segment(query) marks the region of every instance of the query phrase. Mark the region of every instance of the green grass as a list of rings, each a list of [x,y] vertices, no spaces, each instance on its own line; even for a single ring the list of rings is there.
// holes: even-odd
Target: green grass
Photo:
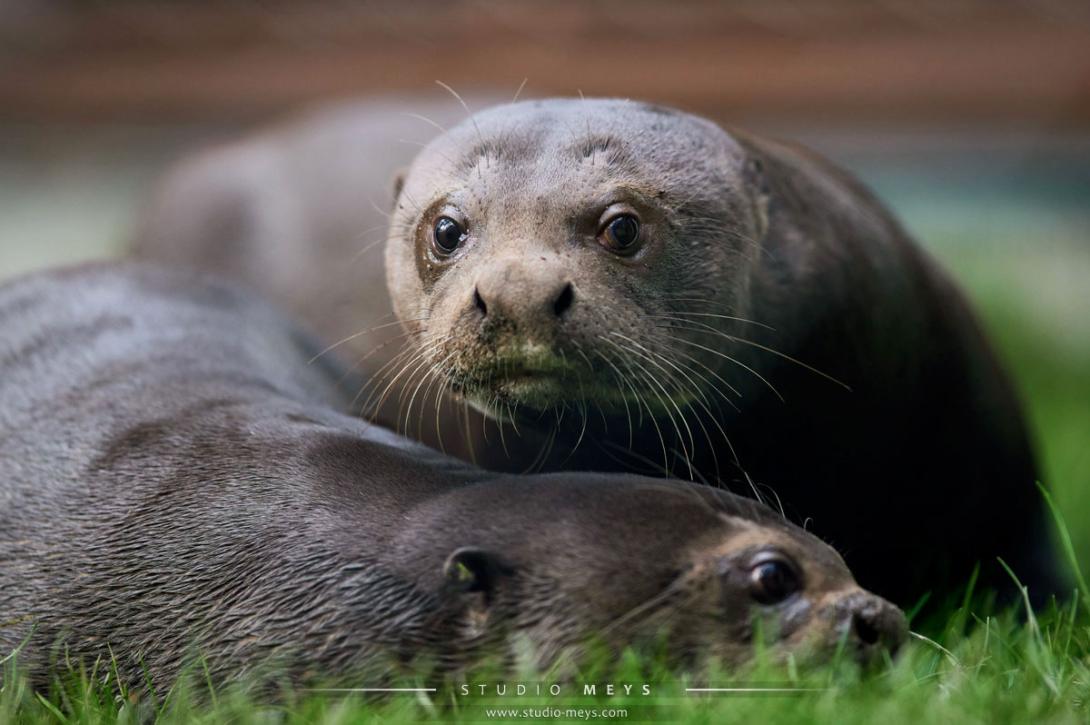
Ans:
[[[625,709],[627,722],[681,720],[712,723],[925,723],[1059,723],[1090,722],[1090,593],[1084,591],[1065,604],[1030,616],[1019,605],[994,613],[979,605],[952,607],[930,623],[914,623],[929,639],[914,639],[897,660],[866,674],[843,662],[808,670],[758,662],[750,672],[714,675],[714,685],[789,685],[813,690],[796,694],[686,694],[686,679],[662,670],[654,658],[629,655],[561,682],[561,696],[463,696],[456,685],[438,685],[438,691],[427,695],[397,694],[382,700],[364,700],[363,696],[283,692],[274,698],[257,698],[238,689],[209,692],[206,687],[171,692],[159,700],[117,688],[108,667],[70,673],[49,693],[34,693],[8,669],[0,687],[0,722],[142,722],[154,717],[164,722],[275,722],[294,723],[411,722],[438,719],[469,722],[503,721],[486,715],[489,709]],[[947,260],[975,294],[981,314],[1023,393],[1041,453],[1043,472],[1065,529],[1056,536],[1069,560],[1090,561],[1090,345],[1066,324],[1050,325],[1033,316],[1033,301],[1011,291],[1011,264],[993,266],[979,257],[951,257]],[[649,683],[651,696],[583,696],[580,682]],[[474,683],[519,682],[481,674],[469,678]],[[529,674],[520,681],[532,684],[542,679]]]
[[[429,695],[396,694],[384,700],[366,700],[360,695],[318,695],[286,691],[261,701],[235,689],[209,693],[206,687],[170,692],[157,701],[115,687],[110,673],[75,672],[45,697],[9,680],[0,694],[0,721],[99,723],[144,721],[154,717],[163,722],[311,722],[344,723],[369,721],[404,722],[439,719],[457,722],[486,722],[494,709],[625,710],[625,721],[684,721],[713,723],[898,722],[986,723],[1009,722],[1058,723],[1087,721],[1090,696],[1090,630],[1084,605],[1074,604],[1062,609],[1052,609],[1027,620],[1011,610],[992,616],[977,615],[967,608],[954,609],[934,641],[915,640],[897,660],[865,674],[846,662],[804,671],[760,662],[744,674],[712,676],[715,685],[798,687],[809,691],[795,694],[686,694],[687,680],[658,670],[652,661],[628,654],[618,664],[583,673],[570,682],[558,680],[560,695],[496,696],[496,677],[473,677],[470,682],[488,684],[489,695],[463,695],[457,685],[442,686]],[[650,683],[651,695],[586,696],[580,682],[636,683]],[[509,688],[518,680],[503,678]]]

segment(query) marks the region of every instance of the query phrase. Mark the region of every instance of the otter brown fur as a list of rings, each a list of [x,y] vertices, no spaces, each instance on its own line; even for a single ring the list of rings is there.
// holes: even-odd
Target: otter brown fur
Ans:
[[[455,104],[362,103],[255,136],[172,171],[144,218],[137,249],[146,257],[221,268],[284,301],[357,361],[371,384],[356,402],[379,421],[494,470],[632,470],[717,481],[739,493],[763,495],[843,549],[860,580],[903,603],[961,587],[979,562],[984,585],[1007,589],[1011,581],[995,562],[1001,555],[1041,598],[1057,586],[1031,451],[1018,401],[959,291],[857,180],[806,149],[719,127],[679,111],[639,103],[590,99],[527,102],[490,109],[437,138],[415,161],[397,201],[387,253],[390,287],[411,343],[400,351],[376,267],[356,233],[383,224],[382,214],[367,202],[414,150],[398,139],[414,110],[449,125]],[[645,245],[629,258],[606,252],[600,242],[605,202],[637,206]],[[444,203],[464,213],[468,244],[439,265],[424,246]],[[492,417],[450,402],[452,389]],[[623,188],[633,195],[616,199],[600,196]],[[241,227],[211,222],[224,218],[246,220]],[[315,201],[329,187],[339,194]]]
[[[223,284],[200,276],[131,264],[95,265],[32,276],[0,287],[0,637],[4,652],[21,645],[20,666],[39,685],[48,680],[51,662],[115,658],[122,679],[169,686],[194,652],[202,654],[215,681],[257,673],[266,663],[297,681],[347,679],[357,686],[383,682],[399,662],[429,661],[443,669],[462,667],[489,653],[544,666],[570,655],[593,636],[616,648],[666,634],[669,651],[682,664],[716,661],[728,667],[748,657],[757,620],[772,634],[774,651],[821,655],[845,641],[864,657],[904,640],[905,620],[894,606],[859,589],[836,552],[762,505],[705,487],[624,475],[574,474],[515,476],[485,472],[344,414],[334,365],[314,363],[311,341],[264,304]]]

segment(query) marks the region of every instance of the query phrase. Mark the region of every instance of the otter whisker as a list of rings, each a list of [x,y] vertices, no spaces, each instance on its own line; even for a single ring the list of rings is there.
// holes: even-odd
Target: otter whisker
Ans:
[[[693,469],[695,477],[691,480],[698,481],[703,485],[708,485],[708,482],[706,478],[702,473],[699,468]],[[674,455],[675,459],[680,458],[688,464],[688,459],[683,456],[676,448],[672,448],[671,451]],[[716,467],[716,474],[718,478],[718,467]],[[710,438],[709,443],[710,445]]]
[[[688,406],[699,405],[718,429],[727,445],[735,464],[738,465],[738,457],[733,445],[725,431],[719,423],[718,417],[710,408],[711,401],[707,397],[702,386],[697,385],[689,376],[689,371],[701,379],[705,386],[709,385],[707,380],[696,371],[670,360],[667,356],[647,349],[648,354],[655,356],[678,370],[693,388],[685,389],[679,383],[675,382],[676,389],[683,395],[696,393]],[[712,460],[717,482],[721,479],[721,471],[718,458],[717,449],[699,411],[695,415],[698,425],[704,434]],[[707,483],[702,475],[701,480]]]
[[[400,138],[397,141],[404,144],[415,146],[421,148],[426,148],[430,143],[408,139]],[[429,151],[446,160],[451,166],[456,166],[456,162],[448,155],[433,148]]]
[[[481,432],[482,438],[487,445],[491,445],[491,441],[488,434],[488,416],[482,415],[479,416],[481,423]],[[492,410],[496,409],[497,396],[491,395],[485,403],[484,407],[488,410]],[[502,421],[497,421],[497,428],[502,425]],[[465,409],[469,410],[468,402]],[[490,389],[490,385],[485,388]],[[491,376],[489,382],[491,382]]]
[[[432,378],[424,392],[424,406],[434,383],[439,381],[434,398],[435,420],[435,426],[437,439],[440,449],[445,452],[440,423],[440,413],[442,405],[446,400],[445,395],[449,380],[443,373],[443,367],[455,353],[452,352],[440,362],[432,366],[430,374]],[[418,438],[422,439],[423,414],[418,423]]]
[[[436,129],[441,133],[446,133],[447,129],[434,120],[422,114],[411,112],[402,112],[401,115],[416,119],[424,122],[430,125]]]
[[[356,362],[344,372],[337,381],[338,386],[346,380],[366,360],[390,345],[402,342],[406,338],[423,334],[423,331],[407,331],[391,338],[376,346],[355,361]],[[405,352],[404,348],[401,352]]]
[[[736,450],[725,430],[719,421],[720,417],[711,411],[710,402],[697,385],[688,376],[686,372],[665,357],[648,350],[650,354],[655,355],[677,368],[699,394],[692,396],[692,400],[687,405],[691,408],[694,404],[699,406],[716,427],[726,444],[735,465],[740,467],[740,460]],[[708,449],[712,457],[716,480],[721,480],[721,472],[717,450],[709,431],[703,420],[704,416],[697,410],[696,415],[696,421],[704,435],[708,445]],[[678,383],[674,381],[675,387],[683,394],[687,391]],[[695,452],[695,443],[692,439],[691,429],[686,423],[686,427],[690,432],[690,439]]]
[[[573,341],[576,351],[583,360],[587,367],[589,374],[593,377],[595,373],[595,369],[591,361],[577,341]],[[598,413],[602,421],[603,427],[603,432],[608,432],[608,423],[605,412],[602,406],[595,406]],[[626,415],[628,412],[628,406],[624,396],[622,394],[621,398],[626,410]]]
[[[613,441],[592,439],[597,448],[613,461],[627,469],[631,469],[631,462],[623,460],[606,448],[612,448],[624,455],[647,466],[651,473],[666,478],[670,477],[670,470],[662,465],[632,450],[631,446],[625,448]]]
[[[448,379],[444,376],[440,376],[440,383],[436,390],[434,403],[435,419],[435,430],[438,446],[441,452],[446,453],[445,446],[442,434],[441,418],[441,414],[443,403],[450,403],[445,394],[448,386]]]
[[[785,402],[784,398],[774,386],[758,372],[744,363],[720,351],[681,337],[670,335],[666,335],[667,338],[685,344],[705,350],[705,351],[718,356],[741,367],[749,372],[766,385],[781,402]]]
[[[398,432],[402,432],[407,435],[409,428],[411,412],[416,396],[423,385],[428,380],[431,369],[429,361],[423,360],[410,374],[398,397],[398,409],[395,428]],[[405,398],[411,385],[413,391],[409,398],[407,408],[405,404]],[[418,378],[416,384],[411,383],[414,377]],[[404,416],[404,428],[400,422]]]
[[[665,589],[632,608],[605,625],[600,631],[601,636],[610,633],[633,618],[650,609],[665,602],[669,598],[686,591],[692,574],[691,572],[685,572],[669,584]]]
[[[375,412],[376,414],[385,402],[389,394],[400,378],[420,361],[426,359],[428,352],[426,348],[414,353],[410,360],[402,365],[400,371],[392,377],[384,390],[375,406]],[[373,392],[365,402],[363,406],[365,410],[373,396]],[[379,384],[389,376],[388,372],[378,379]],[[353,401],[353,405],[358,400],[359,394]],[[399,356],[394,358],[391,362],[397,361]]]
[[[630,385],[635,395],[642,422],[642,411],[645,407],[650,420],[658,436],[663,454],[663,469],[667,472],[666,475],[669,476],[669,465],[668,454],[664,436],[662,430],[652,409],[646,398],[635,385]],[[623,353],[623,349],[605,337],[599,336],[600,339],[613,347]],[[631,362],[622,357],[621,360],[630,373],[634,375],[635,371],[632,370]]]
[[[655,392],[660,401],[677,434],[677,439],[682,447],[685,448],[684,437],[676,419],[670,409],[670,404],[676,409],[682,424],[688,433],[691,442],[695,442],[691,431],[679,407],[670,397],[668,391],[661,385],[650,371],[638,361],[633,361],[638,368],[638,372],[645,383],[649,383],[653,391],[656,386],[662,393]],[[616,344],[606,338],[602,338],[611,344],[617,345],[623,351],[642,357],[641,353],[637,350]],[[669,455],[666,450],[665,441],[663,441],[665,463],[669,468]],[[692,466],[691,461],[686,455],[686,461],[689,467],[690,478],[692,474]]]
[[[374,199],[368,196],[367,200],[372,209],[386,219],[391,220],[393,215],[390,211],[382,209],[374,200]]]
[[[401,421],[402,413],[405,409],[405,402],[411,387],[413,391],[413,396],[426,379],[426,374],[429,369],[430,363],[425,356],[405,366],[402,371],[408,373],[403,384],[399,388],[397,397],[398,409],[395,418],[395,430],[402,433]],[[414,384],[414,379],[421,374],[425,375]]]
[[[695,439],[691,429],[680,407],[662,384],[648,371],[644,368],[647,375],[647,379],[657,385],[665,397],[675,409],[689,437],[690,446],[689,450],[695,451]],[[674,384],[673,374],[654,359],[640,351],[643,346],[620,333],[612,332],[612,334],[625,340],[636,347],[628,347],[629,351],[647,361],[662,371],[666,376],[667,380]],[[692,465],[690,456],[686,450],[686,462],[692,475]],[[684,450],[685,444],[678,430],[680,444]],[[667,408],[668,416],[670,410]],[[675,421],[675,428],[678,428]]]
[[[696,326],[710,333],[724,338],[730,341],[754,347],[765,351],[780,357],[814,373],[844,388],[850,392],[852,390],[850,386],[834,377],[800,360],[780,351],[757,342],[721,331],[710,325],[694,321],[686,321],[689,325]]]
[[[760,322],[739,317],[705,312],[694,312],[678,310],[674,310],[672,314],[684,317],[707,317],[735,321],[747,324],[752,324],[767,329],[775,332],[775,328]],[[664,315],[649,314],[648,317],[660,319],[665,319],[674,320],[678,318]]]
[[[666,401],[669,397],[668,393],[657,391],[654,386],[658,383],[646,368],[641,364],[637,362],[638,369],[636,372],[639,378],[652,392],[659,401],[662,409],[666,414],[676,434],[675,440],[681,440],[683,435],[675,417]],[[669,448],[666,444],[665,437],[660,433],[660,440],[663,446],[664,460],[664,464],[666,468],[672,470],[669,463]]]
[[[580,394],[579,406],[582,422],[580,432],[575,443],[572,448],[568,458],[576,451],[582,442],[586,432],[588,419],[585,394],[580,380],[579,385],[579,396]]]
[[[462,427],[461,434],[463,439],[466,443],[469,453],[470,462],[476,464],[477,459],[476,454],[476,449],[473,443],[475,437],[471,434],[470,425],[470,409],[468,405],[461,402],[462,422]],[[440,425],[437,418],[437,426]]]
[[[414,348],[406,346],[399,350],[396,354],[369,377],[363,381],[360,393],[374,382],[377,377],[385,370],[414,352]],[[377,346],[360,358],[353,367],[357,367],[372,355],[380,351],[385,347],[399,341],[396,337],[382,344]],[[348,371],[341,379],[342,382],[352,371]],[[412,333],[406,333],[398,337],[407,337],[412,335]]]
[[[706,398],[705,394],[701,386],[699,386],[686,374],[684,370],[667,357],[655,352],[638,342],[620,333],[612,332],[612,334],[625,340],[629,343],[635,346],[649,356],[661,360],[674,369],[681,373],[692,386],[692,390],[680,389],[681,393],[693,393]],[[669,375],[672,375],[659,364],[652,359],[653,363]]]
[[[395,221],[370,226],[355,233],[353,237],[353,241],[363,241],[364,237],[373,233],[381,231],[387,232],[392,231],[408,231],[411,225],[403,221]],[[381,240],[386,241],[385,235]]]
[[[797,358],[793,358],[788,354],[749,339],[732,335],[705,323],[694,321],[682,321],[676,322],[685,322],[692,326],[698,327],[705,330],[709,333],[726,339],[732,342],[736,342],[769,352],[789,362],[793,363],[842,387],[850,392],[852,388],[847,384],[809,364],[803,362]]]
[[[388,240],[384,237],[380,237],[367,243],[349,259],[348,264],[353,265],[367,253],[379,245],[384,243]]]
[[[370,227],[356,233],[353,238],[353,243],[363,243],[363,247],[353,254],[348,261],[350,265],[354,264],[377,245],[385,243],[391,234],[405,234],[409,229],[409,225],[403,222],[388,222],[383,224]],[[377,238],[369,239],[365,238],[379,231],[386,232]]]
[[[690,362],[701,367],[705,370],[713,377],[724,385],[729,391],[741,398],[742,394],[732,385],[721,376],[720,376],[716,370],[697,358],[683,351],[674,349],[672,352]],[[704,376],[689,366],[686,366],[693,374],[698,376],[710,390],[732,407],[737,412],[741,412],[736,404],[722,391]],[[681,365],[685,364],[679,361],[677,364]]]
[[[832,376],[814,367],[787,354],[753,341],[722,333],[726,337],[732,341],[751,346],[763,350],[795,364],[820,376],[842,387],[851,393],[852,388],[847,384]]]
[[[557,429],[552,429],[544,442],[531,462],[521,473],[525,474],[538,471],[548,459],[554,447],[558,434]]]
[[[577,376],[576,379],[579,391],[579,408],[582,419],[581,429],[576,442],[569,453],[569,457],[574,454],[582,442],[586,432],[588,423],[587,404],[586,396],[581,377]],[[567,357],[565,352],[561,349],[561,357],[566,369],[567,365]]]
[[[424,370],[423,375],[410,396],[407,407],[405,411],[405,431],[408,431],[410,423],[411,413],[416,397],[424,383],[428,382],[428,387],[424,394],[425,400],[432,386],[439,375],[437,371],[441,370],[443,365],[453,357],[453,351],[437,363],[428,362]],[[418,438],[419,436],[419,425],[418,427]]]
[[[774,510],[778,510],[782,518],[786,521],[788,520],[782,501],[775,489],[768,485],[754,482],[748,473],[743,470],[743,475],[754,491],[759,486],[769,491],[775,499],[776,503]]]
[[[477,135],[480,144],[482,148],[485,146],[484,138],[476,118],[461,95],[456,92],[451,86],[439,80],[435,80],[436,84],[443,88],[453,96],[462,107],[473,126]],[[480,168],[478,163],[478,175],[480,178]],[[488,160],[486,154],[485,159],[487,166]]]
[[[505,420],[498,420],[496,426],[499,432],[501,447],[506,458],[510,459],[510,454],[506,442],[505,434],[506,422]],[[490,402],[488,407],[491,409],[497,408],[496,403],[501,402],[498,396],[493,396],[492,400],[496,402]],[[508,406],[506,418],[510,420],[511,414],[510,409]],[[507,405],[505,401],[503,405]]]
[[[415,368],[413,374],[420,370],[424,370],[426,376],[433,376],[436,369],[454,356],[453,352],[447,355],[437,362],[433,361],[430,356],[426,356]],[[403,402],[408,392],[408,385],[402,387],[398,397],[399,403]],[[412,399],[416,395],[420,385],[426,380],[423,377],[410,397],[410,411],[412,404]]]
[[[312,364],[324,355],[336,348],[344,344],[367,334],[380,330],[410,322],[427,321],[427,317],[403,321],[399,320],[375,326],[358,332],[348,336],[330,345],[322,350],[307,361],[308,365]]]
[[[519,97],[520,96],[528,81],[528,77],[524,77],[524,78],[517,89],[512,99],[511,103],[517,102]]]
[[[404,187],[402,187],[399,198],[403,198],[409,201],[414,213],[418,216],[422,215],[424,211],[423,206],[416,201],[408,192]]]
[[[372,375],[368,379],[364,381],[360,389],[351,403],[353,406],[357,402],[359,398],[369,387],[373,387],[376,383],[386,379],[387,371],[391,371],[403,361],[415,355],[420,355],[424,353],[411,347],[406,347],[399,351],[388,361],[384,364]],[[368,404],[366,400],[362,409],[361,407],[361,414]]]
[[[622,391],[621,399],[625,409],[628,428],[628,446],[631,450],[634,440],[634,429],[631,411],[628,402],[627,396]],[[608,366],[612,368],[620,382],[627,385],[632,390],[632,385],[612,361],[603,352],[596,350],[595,352],[605,361]],[[640,413],[641,418],[640,422],[642,425],[642,409]],[[634,389],[632,394],[636,395]]]
[[[586,127],[586,131],[588,139],[592,138],[592,135],[590,123],[590,115],[588,114],[584,119]],[[595,144],[591,143],[590,147],[591,149],[591,166],[594,167],[595,165],[597,149]],[[586,99],[581,89],[577,89],[578,95],[585,106]]]

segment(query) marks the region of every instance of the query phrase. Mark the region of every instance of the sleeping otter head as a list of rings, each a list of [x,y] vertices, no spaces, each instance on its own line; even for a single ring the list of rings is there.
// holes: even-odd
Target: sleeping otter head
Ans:
[[[726,391],[718,337],[747,312],[747,273],[766,228],[766,199],[760,163],[740,143],[709,121],[673,110],[622,100],[571,99],[515,103],[484,111],[437,138],[417,156],[399,189],[386,255],[388,282],[397,314],[410,331],[424,362],[471,405],[497,418],[538,419],[548,412],[590,405],[608,414],[646,409],[652,416],[706,403],[708,390]]]

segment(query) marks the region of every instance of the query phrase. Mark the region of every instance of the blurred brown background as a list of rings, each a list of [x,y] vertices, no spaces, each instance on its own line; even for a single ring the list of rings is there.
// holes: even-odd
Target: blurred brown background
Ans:
[[[861,1],[845,0],[756,0],[733,2],[662,2],[649,0],[481,2],[477,0],[374,2],[117,2],[6,0],[0,10],[0,108],[6,118],[42,120],[195,119],[251,118],[318,99],[384,90],[427,88],[438,78],[461,90],[514,88],[527,76],[537,94],[588,94],[651,98],[717,116],[800,116],[827,123],[906,123],[969,122],[1082,130],[1090,121],[1090,3],[1065,0],[1010,2],[982,0]]]

